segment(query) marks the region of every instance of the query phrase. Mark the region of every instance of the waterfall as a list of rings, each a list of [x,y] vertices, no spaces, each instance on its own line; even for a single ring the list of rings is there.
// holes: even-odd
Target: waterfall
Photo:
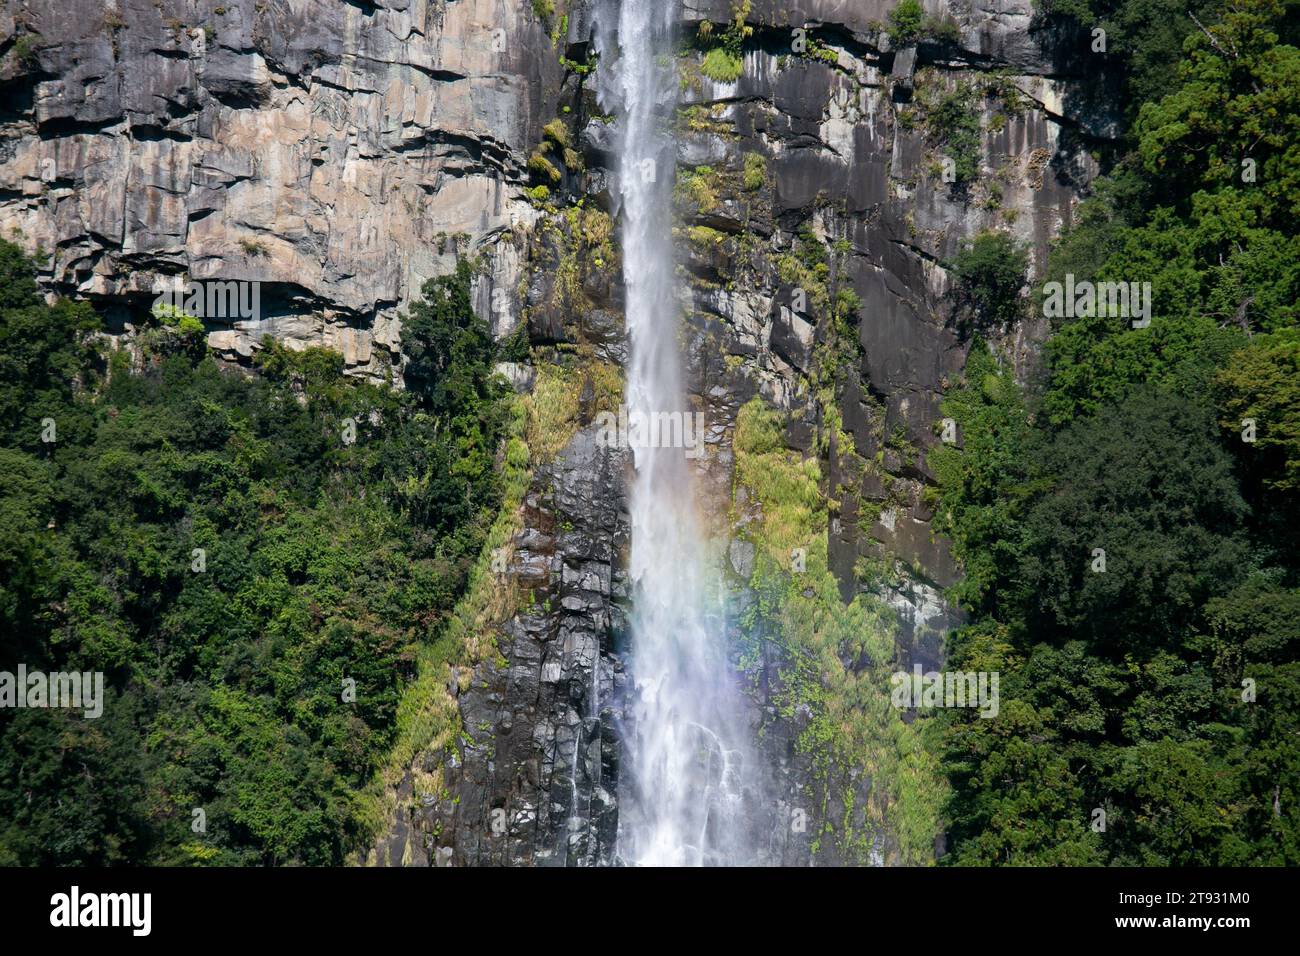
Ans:
[[[747,778],[754,768],[739,693],[726,657],[721,614],[710,594],[708,575],[718,573],[704,562],[691,459],[700,450],[631,443],[635,470],[629,494],[631,541],[629,573],[634,585],[629,667],[632,683],[624,736],[617,853],[624,862],[640,865],[742,864],[755,861],[745,833]],[[629,359],[625,377],[628,419],[681,421],[691,411],[684,391],[680,348],[682,303],[677,293],[671,233],[671,199],[675,160],[671,124],[678,79],[672,49],[676,9],[670,0],[609,0],[600,21],[601,97],[603,107],[619,115],[617,194],[620,203]]]

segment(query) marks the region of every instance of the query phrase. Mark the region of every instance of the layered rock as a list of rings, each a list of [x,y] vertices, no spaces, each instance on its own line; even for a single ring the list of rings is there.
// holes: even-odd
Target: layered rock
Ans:
[[[391,832],[372,855],[371,863],[454,865],[595,865],[613,863],[617,820],[617,790],[624,673],[618,647],[625,634],[628,587],[624,562],[628,531],[623,502],[624,452],[601,445],[594,425],[577,432],[553,463],[540,470],[524,503],[522,527],[513,539],[510,558],[499,570],[499,586],[517,589],[519,608],[495,633],[498,654],[478,665],[458,693],[462,738],[449,749],[422,754],[415,768],[436,781],[430,792],[415,795],[412,772],[399,788],[402,801]]]
[[[679,125],[678,159],[684,171],[706,166],[715,183],[715,204],[685,203],[687,222],[711,230],[705,241],[687,243],[696,324],[730,360],[695,348],[702,399],[713,391],[742,399],[754,385],[765,398],[808,424],[825,420],[808,388],[817,349],[831,337],[828,312],[780,276],[779,261],[805,230],[829,250],[839,243],[838,280],[861,300],[855,321],[861,361],[840,389],[837,412],[853,445],[829,461],[832,484],[841,481],[844,452],[870,464],[831,523],[831,558],[847,597],[853,593],[854,568],[862,557],[892,559],[929,590],[920,597],[911,584],[892,591],[936,657],[936,640],[953,618],[934,599],[959,574],[943,541],[932,534],[924,488],[934,480],[925,453],[938,443],[939,400],[959,380],[971,336],[953,319],[950,266],[961,244],[983,230],[999,230],[1026,244],[1037,269],[1096,168],[1089,152],[1115,130],[1114,118],[1093,106],[1087,62],[1062,70],[1063,53],[1080,44],[1034,28],[1029,0],[926,4],[931,14],[953,17],[955,36],[895,50],[883,25],[891,2],[753,0],[745,6],[750,28],[740,77],[732,83],[713,81],[696,66],[683,71],[687,120]],[[928,126],[925,102],[968,89],[979,124],[974,175],[955,183],[950,145]],[[1046,321],[1029,318],[1006,327],[981,330],[1023,379],[1031,373]],[[725,0],[686,0],[685,17],[726,26],[735,6]],[[741,185],[747,157],[762,157],[766,183],[753,191]],[[797,423],[791,446],[808,448],[809,432]]]
[[[560,65],[551,39],[528,3],[490,0],[385,0],[356,4],[333,0],[260,3],[214,0],[7,0],[5,33],[24,39],[3,61],[4,112],[0,138],[0,228],[41,252],[42,278],[51,290],[93,298],[122,324],[152,301],[159,276],[261,283],[261,308],[256,316],[206,316],[212,346],[231,358],[247,358],[265,333],[294,344],[338,348],[354,372],[378,375],[400,359],[400,312],[430,276],[450,271],[458,254],[486,251],[493,265],[475,292],[483,304],[496,300],[495,323],[506,332],[519,318],[514,299],[521,264],[503,235],[536,215],[522,196],[527,155],[560,84]]]

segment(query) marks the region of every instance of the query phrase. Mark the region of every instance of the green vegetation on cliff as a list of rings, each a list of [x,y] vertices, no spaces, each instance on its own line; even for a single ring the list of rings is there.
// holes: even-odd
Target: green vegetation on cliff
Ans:
[[[702,52],[700,71],[711,80],[724,83],[736,82],[743,70],[742,49],[745,41],[754,31],[746,22],[750,11],[750,0],[737,0],[730,8],[732,19],[720,34],[715,34],[713,22],[705,20],[698,25],[696,36],[696,44]]]
[[[1018,318],[1021,312],[1020,294],[1028,267],[1028,251],[1004,232],[981,232],[959,250],[952,267],[952,272],[955,279],[960,320],[982,328],[998,325],[1006,325]]]
[[[828,505],[817,458],[807,459],[785,447],[782,416],[756,397],[740,409],[735,430],[736,484],[748,497],[743,534],[756,548],[749,586],[754,601],[740,622],[752,667],[767,656],[762,644],[773,643],[783,667],[772,697],[785,718],[806,707],[809,720],[797,743],[814,768],[809,793],[826,828],[814,838],[814,856],[828,840],[847,858],[867,862],[874,850],[892,862],[914,864],[931,860],[944,793],[941,772],[925,742],[932,722],[925,718],[906,724],[890,700],[889,675],[894,671],[893,612],[879,600],[861,593],[845,606],[828,563],[826,520]],[[869,781],[870,798],[865,806],[855,805],[861,782]]]
[[[901,0],[887,15],[888,23],[887,34],[894,47],[902,47],[930,39],[954,42],[960,39],[960,27],[950,15],[941,17],[926,14],[920,0]]]
[[[467,584],[507,481],[496,465],[508,421],[507,391],[492,374],[496,346],[468,306],[469,268],[429,282],[407,321],[404,342],[413,359],[407,392],[344,377],[341,356],[321,349],[292,352],[265,339],[254,376],[220,367],[182,327],[159,326],[140,336],[143,366],[133,369],[130,352],[104,350],[90,306],[39,300],[29,264],[12,244],[0,244],[0,451],[7,473],[0,504],[0,670],[103,671],[107,697],[98,720],[62,709],[0,709],[0,862],[14,864],[208,863],[337,864],[366,838],[364,789],[404,726],[402,693],[429,639],[455,624],[451,611]]]

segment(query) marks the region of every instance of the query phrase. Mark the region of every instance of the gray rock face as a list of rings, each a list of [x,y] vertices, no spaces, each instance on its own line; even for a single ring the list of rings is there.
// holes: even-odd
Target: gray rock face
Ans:
[[[627,517],[622,508],[624,453],[598,445],[594,426],[578,432],[554,462],[540,473],[524,505],[524,522],[502,584],[520,589],[521,607],[496,637],[501,659],[481,663],[458,700],[464,737],[457,755],[443,763],[443,797],[398,818],[395,846],[410,844],[420,849],[420,861],[441,865],[598,865],[612,863],[617,825],[616,800],[624,671],[616,649],[625,630]]]
[[[791,415],[787,446],[822,459],[822,474],[841,506],[827,520],[829,561],[845,601],[868,589],[894,611],[896,660],[900,667],[942,668],[946,634],[962,620],[941,593],[960,577],[946,541],[934,532],[926,490],[935,481],[926,456],[937,445],[940,399],[960,380],[970,342],[953,315],[948,267],[962,244],[984,229],[1006,232],[1028,247],[1036,269],[1096,169],[1087,150],[1115,130],[1113,118],[1089,99],[1088,65],[1058,54],[1066,45],[1034,28],[1029,0],[977,0],[972,4],[926,2],[927,12],[954,15],[960,39],[892,50],[880,26],[894,2],[811,0],[793,4],[754,0],[748,18],[754,30],[738,80],[726,84],[686,71],[685,95],[693,112],[678,142],[679,169],[710,179],[717,196],[681,203],[688,224],[722,233],[687,247],[690,376],[709,420],[730,436],[737,406],[756,392]],[[795,746],[799,718],[765,711],[782,662],[763,660],[754,692],[778,792],[790,808],[812,803],[809,826],[839,828],[851,806],[857,812],[869,802],[873,783],[852,767],[834,767],[819,791],[829,804],[807,798],[812,779]],[[831,409],[816,397],[812,381],[820,350],[838,346],[828,308],[806,303],[787,273],[801,233],[836,253],[839,288],[851,288],[861,304],[853,318],[858,359],[837,384]],[[971,88],[969,113],[979,122],[973,174],[963,185],[944,180],[951,136],[928,126],[926,103]],[[982,332],[1022,379],[1031,373],[1046,323],[1032,318]],[[743,614],[750,557],[733,541],[725,554]],[[731,6],[726,0],[686,0],[687,17],[725,23]],[[763,157],[766,181],[759,190],[741,186],[748,156]],[[846,437],[819,451],[814,440],[833,414]],[[803,26],[820,40],[818,55],[798,55],[793,31]],[[891,834],[877,831],[867,851],[873,861],[891,859]],[[888,570],[886,582],[860,580],[863,558]],[[807,848],[792,840],[778,855],[785,862],[807,860]],[[729,488],[717,481],[714,502],[724,527]],[[835,859],[824,840],[818,862]],[[870,821],[855,820],[852,826],[871,833]],[[725,461],[728,437],[717,450]]]
[[[75,0],[22,3],[5,4],[35,38],[36,53],[26,63],[5,60],[5,114],[0,133],[0,229],[46,251],[42,279],[54,290],[96,298],[102,305],[150,303],[158,276],[261,282],[261,315],[209,318],[213,347],[234,358],[249,355],[264,332],[298,346],[321,345],[340,349],[353,371],[377,374],[400,357],[398,315],[428,277],[451,270],[457,252],[484,251],[494,259],[491,281],[478,290],[485,309],[493,286],[513,296],[519,268],[501,234],[535,215],[522,195],[527,155],[553,108],[561,70],[544,27],[524,0],[385,0],[356,4],[335,0],[224,3],[220,0]],[[512,310],[506,305],[493,320],[508,327]]]
[[[879,504],[883,517],[859,531],[859,501],[848,499],[830,538],[832,563],[851,596],[853,568],[860,557],[889,557],[936,585],[948,586],[958,573],[942,540],[935,540],[922,493],[932,479],[925,453],[936,445],[939,399],[959,379],[969,342],[950,315],[952,282],[946,269],[963,242],[984,229],[1003,230],[1028,246],[1037,269],[1095,169],[1080,129],[1100,137],[1113,128],[1107,115],[1086,109],[1087,63],[1074,72],[1055,63],[1055,39],[1033,28],[1028,0],[990,0],[969,5],[926,2],[928,12],[955,16],[961,38],[954,44],[930,40],[893,52],[879,26],[894,3],[811,1],[793,5],[755,0],[748,19],[760,41],[750,45],[739,80],[722,84],[701,76],[686,86],[688,100],[709,119],[685,130],[678,145],[679,164],[738,177],[748,155],[764,157],[772,190],[740,195],[740,213],[726,191],[712,209],[686,209],[687,219],[725,234],[722,242],[690,253],[691,304],[701,336],[733,361],[711,362],[709,348],[694,349],[696,379],[740,401],[754,391],[808,423],[822,415],[805,386],[818,347],[828,341],[828,321],[813,308],[795,308],[799,291],[778,277],[780,261],[801,229],[842,248],[841,275],[861,302],[856,321],[862,361],[839,397],[839,414],[859,458],[880,464],[856,480],[863,500]],[[929,127],[916,85],[924,83],[931,98],[972,85],[980,127],[976,175],[960,188],[943,178],[949,144]],[[1023,377],[1030,372],[1046,323],[1029,318],[1008,328],[983,330]],[[791,30],[829,24],[819,56],[797,55]],[[687,18],[726,21],[726,0],[687,0]],[[830,461],[833,482],[843,478],[840,462]],[[804,441],[798,424],[789,439],[796,448]]]

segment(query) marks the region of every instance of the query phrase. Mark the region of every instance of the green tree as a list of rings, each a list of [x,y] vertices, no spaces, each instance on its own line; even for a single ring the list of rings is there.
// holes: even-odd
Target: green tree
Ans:
[[[987,231],[979,234],[959,250],[952,265],[952,271],[956,281],[955,296],[959,310],[969,322],[979,328],[1009,323],[1018,317],[1020,309],[1020,291],[1025,281],[1028,268],[1028,251],[1006,233]]]
[[[904,46],[915,42],[922,37],[922,26],[925,19],[924,9],[919,0],[899,0],[896,6],[890,10],[887,16],[889,23],[889,37],[895,46]]]
[[[1293,328],[1270,335],[1257,337],[1246,347],[1235,352],[1217,376],[1222,426],[1240,438],[1247,428],[1242,423],[1248,419],[1254,421],[1253,442],[1242,441],[1239,457],[1252,474],[1256,475],[1265,489],[1292,494],[1300,490],[1300,329]]]
[[[0,403],[11,413],[0,425],[0,622],[0,669],[102,670],[109,688],[104,716],[96,721],[61,711],[0,710],[0,863],[338,864],[365,839],[360,795],[394,740],[397,704],[420,643],[432,639],[460,596],[501,496],[493,466],[507,412],[505,390],[493,379],[494,345],[468,308],[468,271],[429,289],[449,296],[413,307],[427,321],[422,354],[433,373],[415,389],[402,391],[347,377],[341,356],[319,348],[294,352],[266,338],[253,376],[235,372],[168,335],[138,335],[129,345],[145,353],[139,371],[119,349],[106,376],[92,333],[98,324],[86,306],[36,298],[29,264],[13,246],[0,243]],[[38,425],[47,415],[57,421],[58,441],[41,443]],[[206,832],[191,830],[195,809],[205,812]]]

